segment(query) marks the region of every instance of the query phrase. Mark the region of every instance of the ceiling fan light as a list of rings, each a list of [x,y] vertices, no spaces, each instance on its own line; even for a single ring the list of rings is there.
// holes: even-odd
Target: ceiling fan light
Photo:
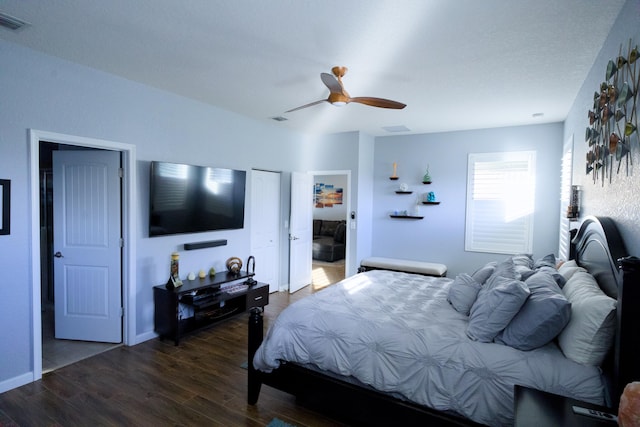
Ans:
[[[347,102],[341,101],[336,101],[332,102],[332,105],[339,107],[343,106],[347,104]]]

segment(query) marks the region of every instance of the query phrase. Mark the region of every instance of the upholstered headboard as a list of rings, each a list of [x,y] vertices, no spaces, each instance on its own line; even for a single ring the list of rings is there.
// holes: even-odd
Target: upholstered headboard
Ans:
[[[585,268],[593,275],[604,292],[617,300],[616,339],[609,358],[603,367],[609,383],[609,398],[612,407],[617,407],[624,386],[631,381],[640,380],[640,364],[636,361],[640,355],[640,336],[637,332],[640,322],[640,259],[633,257],[629,257],[621,236],[613,220],[605,217],[586,217],[572,241],[571,254],[579,265]]]

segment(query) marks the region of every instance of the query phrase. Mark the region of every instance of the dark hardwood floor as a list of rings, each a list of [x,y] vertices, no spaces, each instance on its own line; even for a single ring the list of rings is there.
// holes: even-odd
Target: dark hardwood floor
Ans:
[[[178,347],[172,341],[155,339],[130,347],[122,346],[46,374],[40,381],[0,394],[0,426],[163,426],[167,425],[196,426],[266,426],[274,417],[298,426],[332,426],[340,423],[296,404],[296,398],[263,385],[257,406],[246,404],[247,371],[240,366],[247,358],[247,315],[241,315],[184,338]],[[273,293],[265,310],[265,330],[281,310],[290,303],[318,290],[308,286],[294,294]]]

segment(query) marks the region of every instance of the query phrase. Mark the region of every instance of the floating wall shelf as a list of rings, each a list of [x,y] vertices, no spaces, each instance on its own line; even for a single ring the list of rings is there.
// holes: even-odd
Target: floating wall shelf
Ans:
[[[422,204],[427,205],[438,205],[441,203],[438,201],[435,202],[431,201],[423,201]]]
[[[395,192],[397,193],[395,194],[411,194],[414,192],[410,191],[403,191],[399,190]]]
[[[417,220],[425,218],[422,216],[403,215],[390,215],[391,218],[409,219],[413,219]]]

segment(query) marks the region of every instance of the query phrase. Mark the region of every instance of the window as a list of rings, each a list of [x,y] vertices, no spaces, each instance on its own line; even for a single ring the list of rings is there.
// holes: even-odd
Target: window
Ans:
[[[563,151],[561,177],[560,229],[560,234],[558,256],[563,259],[568,260],[570,252],[570,222],[567,216],[566,207],[571,204],[572,165],[573,161],[573,136],[564,142]]]
[[[468,172],[465,241],[465,250],[469,251],[510,254],[523,253],[532,253],[533,217],[535,202],[535,151],[524,151],[522,152],[487,153],[469,153]]]

